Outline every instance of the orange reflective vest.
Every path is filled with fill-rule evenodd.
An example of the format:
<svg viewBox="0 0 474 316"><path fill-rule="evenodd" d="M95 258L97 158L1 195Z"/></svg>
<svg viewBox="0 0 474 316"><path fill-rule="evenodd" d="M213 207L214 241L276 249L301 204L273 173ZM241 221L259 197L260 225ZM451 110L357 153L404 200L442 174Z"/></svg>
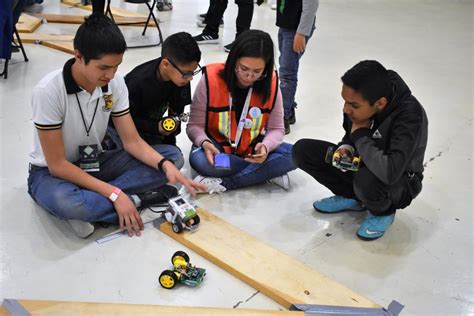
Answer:
<svg viewBox="0 0 474 316"><path fill-rule="evenodd" d="M221 146L226 153L232 153L241 156L245 156L252 153L253 148L257 142L258 135L263 135L265 126L274 105L277 96L278 86L278 80L276 72L273 71L270 98L264 103L262 103L262 97L253 92L251 96L249 109L257 106L260 110L261 114L257 117L250 116L250 110L247 114L246 118L252 121L251 127L243 129L240 141L236 150L232 148L229 139L234 143L240 117L236 119L236 114L235 107L232 107L232 111L229 116L230 105L229 100L230 93L225 81L221 78L220 73L224 68L224 64L210 64L205 67L205 71L207 83L208 97L206 120L206 132L208 136ZM229 120L232 120L230 134L229 133Z"/></svg>

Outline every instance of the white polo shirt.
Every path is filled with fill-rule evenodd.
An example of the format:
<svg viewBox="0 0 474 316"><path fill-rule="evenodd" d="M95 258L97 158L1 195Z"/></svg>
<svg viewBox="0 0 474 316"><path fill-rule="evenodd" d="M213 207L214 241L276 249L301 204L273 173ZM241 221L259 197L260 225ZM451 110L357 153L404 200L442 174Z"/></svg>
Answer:
<svg viewBox="0 0 474 316"><path fill-rule="evenodd" d="M79 87L72 77L71 67L76 60L72 59L66 63L64 67L49 74L40 81L33 91L32 99L33 119L35 127L33 149L30 153L30 163L37 166L47 166L38 135L38 130L50 130L61 129L66 159L71 162L76 162L79 158L79 146L97 144L102 151L101 143L105 135L110 116L121 116L129 113L128 91L123 78L117 73L107 86L101 88L97 87L91 94ZM85 130L90 128L89 136Z"/></svg>

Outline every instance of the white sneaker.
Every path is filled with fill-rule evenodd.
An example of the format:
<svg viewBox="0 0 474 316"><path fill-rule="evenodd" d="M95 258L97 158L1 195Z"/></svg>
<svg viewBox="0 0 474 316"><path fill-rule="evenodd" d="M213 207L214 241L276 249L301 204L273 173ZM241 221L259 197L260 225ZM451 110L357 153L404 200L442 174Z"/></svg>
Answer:
<svg viewBox="0 0 474 316"><path fill-rule="evenodd" d="M269 2L271 9L276 10L277 6L276 0L270 0Z"/></svg>
<svg viewBox="0 0 474 316"><path fill-rule="evenodd" d="M214 36L209 34L205 34L203 33L198 35L193 37L193 38L197 43L198 44L218 44L219 42L218 36Z"/></svg>
<svg viewBox="0 0 474 316"><path fill-rule="evenodd" d="M205 192L200 191L197 193L207 193L211 194L216 193L221 193L226 191L225 187L221 185L222 181L220 178L210 177L206 177L199 175L193 180L195 181L206 185L209 191Z"/></svg>
<svg viewBox="0 0 474 316"><path fill-rule="evenodd" d="M281 176L277 177L276 177L272 179L268 180L269 183L274 184L284 189L285 190L289 190L290 186L290 180L288 175L287 173Z"/></svg>
<svg viewBox="0 0 474 316"><path fill-rule="evenodd" d="M71 226L74 232L78 237L82 238L86 238L90 236L94 231L95 228L93 224L81 220L69 219L68 222Z"/></svg>

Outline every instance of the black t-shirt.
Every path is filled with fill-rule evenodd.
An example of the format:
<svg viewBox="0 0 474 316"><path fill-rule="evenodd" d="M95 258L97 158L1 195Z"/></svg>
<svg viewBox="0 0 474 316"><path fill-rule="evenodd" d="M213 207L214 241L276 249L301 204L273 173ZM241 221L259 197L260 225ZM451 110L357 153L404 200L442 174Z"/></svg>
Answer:
<svg viewBox="0 0 474 316"><path fill-rule="evenodd" d="M232 108L234 112L235 110L236 116L236 121L238 122L242 113L245 102L249 89L250 88L241 88L237 87L234 92L236 96L233 96L232 103Z"/></svg>
<svg viewBox="0 0 474 316"><path fill-rule="evenodd" d="M164 136L158 134L158 123L163 117L164 114L168 109L169 115L178 115L184 112L184 106L191 104L191 89L189 83L182 87L177 86L171 81L162 81L158 79L156 73L162 58L158 58L142 64L136 67L124 77L129 91L130 111L138 131L144 140L151 144L163 143L168 144L176 144L176 136L181 130L180 126L174 135Z"/></svg>

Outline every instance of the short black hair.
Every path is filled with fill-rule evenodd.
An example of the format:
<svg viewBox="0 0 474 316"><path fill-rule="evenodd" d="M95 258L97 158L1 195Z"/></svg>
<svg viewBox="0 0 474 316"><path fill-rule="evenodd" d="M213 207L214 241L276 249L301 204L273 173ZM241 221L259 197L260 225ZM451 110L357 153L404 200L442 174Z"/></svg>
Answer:
<svg viewBox="0 0 474 316"><path fill-rule="evenodd" d="M251 57L262 58L265 62L265 68L263 74L265 74L265 78L261 80L257 81L253 84L253 90L262 97L262 101L265 102L270 98L271 90L272 77L274 69L274 49L273 42L269 34L260 30L247 30L240 34L235 41L230 51L223 70L220 75L223 80L227 83L230 92L232 96L235 96L235 91L237 88L237 78L235 72L237 61L243 57Z"/></svg>
<svg viewBox="0 0 474 316"><path fill-rule="evenodd" d="M167 37L162 46L161 57L169 59L174 62L180 65L188 64L194 62L200 62L201 58L201 52L196 42L189 33L185 32L180 32L171 35Z"/></svg>
<svg viewBox="0 0 474 316"><path fill-rule="evenodd" d="M347 71L341 78L343 84L353 89L362 95L362 97L368 101L370 105L374 105L376 101L383 97L389 98L391 94L392 89L387 69L377 61L373 60L366 60L360 62Z"/></svg>
<svg viewBox="0 0 474 316"><path fill-rule="evenodd" d="M125 52L127 46L123 35L117 25L109 18L102 13L94 13L87 17L77 30L74 40L74 49L79 51L83 55L86 65L92 59L99 59L108 54L121 54Z"/></svg>

